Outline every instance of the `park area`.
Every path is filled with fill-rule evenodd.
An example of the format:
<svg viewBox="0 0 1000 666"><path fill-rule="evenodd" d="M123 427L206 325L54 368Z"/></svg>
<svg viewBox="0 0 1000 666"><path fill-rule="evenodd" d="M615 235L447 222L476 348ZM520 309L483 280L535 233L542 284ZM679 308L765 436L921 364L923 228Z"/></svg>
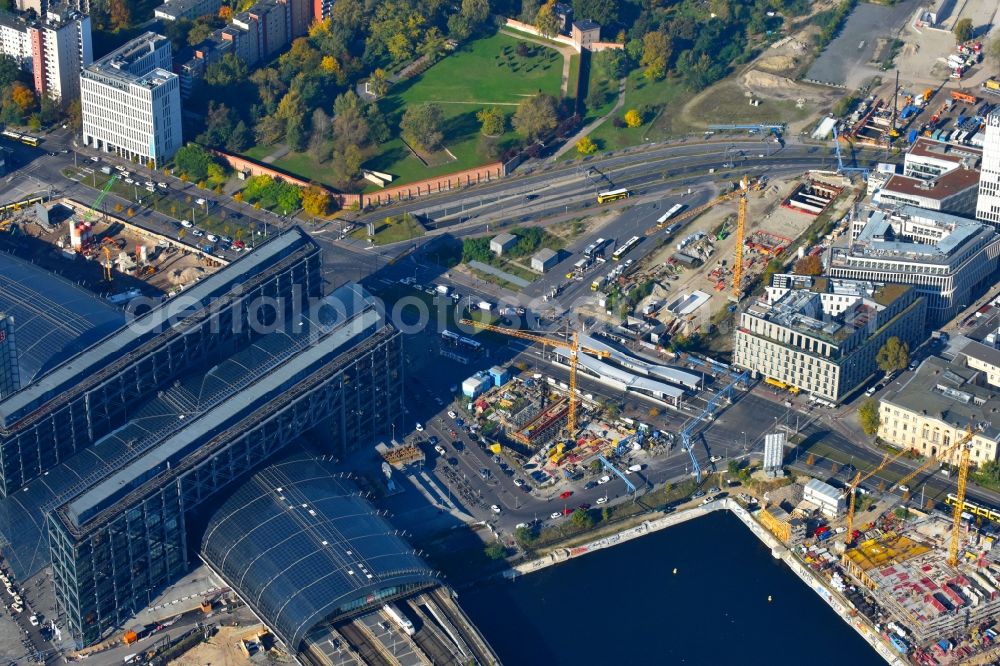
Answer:
<svg viewBox="0 0 1000 666"><path fill-rule="evenodd" d="M559 98L564 59L555 49L500 33L465 44L423 72L390 87L387 95L378 101L392 134L391 140L376 146L363 162L364 168L393 175L393 184L402 184L475 167L494 161L517 137L509 121L520 102L541 92ZM398 128L406 108L433 103L441 112L442 149L431 153L420 152L418 157L402 140ZM269 161L273 166L305 179L336 187L327 166L317 163L308 152L285 152L269 146L257 146L245 152L252 159L263 160L270 155L279 155ZM498 137L483 137L476 114L483 109L497 107L506 117L506 132Z"/></svg>

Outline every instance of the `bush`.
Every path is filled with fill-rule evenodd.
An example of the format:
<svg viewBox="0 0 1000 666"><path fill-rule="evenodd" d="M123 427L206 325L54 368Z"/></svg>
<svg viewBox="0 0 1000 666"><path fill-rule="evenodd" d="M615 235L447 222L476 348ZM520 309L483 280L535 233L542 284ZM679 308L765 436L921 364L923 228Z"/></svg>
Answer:
<svg viewBox="0 0 1000 666"><path fill-rule="evenodd" d="M281 211L285 214L291 213L298 209L301 202L302 192L298 187L282 180L277 180L265 175L251 177L243 191L244 200L253 203L255 208L261 207L277 211Z"/></svg>

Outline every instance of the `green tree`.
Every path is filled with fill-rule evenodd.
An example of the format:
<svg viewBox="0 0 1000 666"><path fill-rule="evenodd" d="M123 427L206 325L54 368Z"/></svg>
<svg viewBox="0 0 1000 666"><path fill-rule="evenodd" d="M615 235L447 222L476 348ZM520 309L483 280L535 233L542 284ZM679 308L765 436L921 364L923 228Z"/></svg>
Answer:
<svg viewBox="0 0 1000 666"><path fill-rule="evenodd" d="M467 21L471 29L476 30L480 28L489 18L490 12L489 0L462 0L461 5L461 14Z"/></svg>
<svg viewBox="0 0 1000 666"><path fill-rule="evenodd" d="M209 166L213 160L211 155L203 148L199 144L189 143L178 150L174 157L174 162L178 169L192 180L197 181L204 180L208 175Z"/></svg>
<svg viewBox="0 0 1000 666"><path fill-rule="evenodd" d="M739 474L740 468L739 462L735 460L730 460L727 466L727 470L730 475L735 476Z"/></svg>
<svg viewBox="0 0 1000 666"><path fill-rule="evenodd" d="M571 516L571 521L574 527L583 530L593 527L594 521L588 510L580 509L576 509Z"/></svg>
<svg viewBox="0 0 1000 666"><path fill-rule="evenodd" d="M673 48L671 39L666 33L658 31L647 32L643 37L643 47L640 65L645 68L644 77L653 80L658 80L664 78L666 74Z"/></svg>
<svg viewBox="0 0 1000 666"><path fill-rule="evenodd" d="M502 560L506 555L506 548L500 541L495 541L484 548L484 553L490 560Z"/></svg>
<svg viewBox="0 0 1000 666"><path fill-rule="evenodd" d="M205 81L209 84L215 86L231 86L245 81L249 75L249 68L245 61L231 52L225 54L222 58L207 67L205 73Z"/></svg>
<svg viewBox="0 0 1000 666"><path fill-rule="evenodd" d="M907 343L901 341L897 336L891 336L883 345L879 350L876 356L876 362L879 368L888 373L904 369L909 363L909 348Z"/></svg>
<svg viewBox="0 0 1000 666"><path fill-rule="evenodd" d="M556 128L558 122L557 105L555 98L547 94L541 93L521 101L513 118L513 126L531 141L535 141L544 136Z"/></svg>
<svg viewBox="0 0 1000 666"><path fill-rule="evenodd" d="M131 22L131 12L129 7L129 3L125 0L109 0L108 5L108 9L110 17L111 27L115 30L120 30L128 27Z"/></svg>
<svg viewBox="0 0 1000 666"><path fill-rule="evenodd" d="M518 18L523 23L531 24L535 21L540 5L539 0L521 0L521 12Z"/></svg>
<svg viewBox="0 0 1000 666"><path fill-rule="evenodd" d="M476 115L477 119L481 124L481 133L487 136L494 137L504 134L506 123L506 117L499 107L482 108Z"/></svg>
<svg viewBox="0 0 1000 666"><path fill-rule="evenodd" d="M880 428L881 420L878 402L870 397L862 403L858 409L858 414L859 422L864 432L870 436L875 436Z"/></svg>
<svg viewBox="0 0 1000 666"><path fill-rule="evenodd" d="M537 539L535 534L531 528L523 526L516 528L514 534L516 541L524 547L530 547Z"/></svg>
<svg viewBox="0 0 1000 666"><path fill-rule="evenodd" d="M226 150L233 152L241 152L251 146L253 139L253 135L249 128L243 120L239 120L233 128L233 130L226 142Z"/></svg>
<svg viewBox="0 0 1000 666"><path fill-rule="evenodd" d="M610 515L610 510L608 506L603 506L601 512L601 520L605 523L609 521Z"/></svg>
<svg viewBox="0 0 1000 666"><path fill-rule="evenodd" d="M591 20L600 24L606 29L613 24L617 22L618 16L618 2L615 0L573 0L572 5L574 18L578 20Z"/></svg>
<svg viewBox="0 0 1000 666"><path fill-rule="evenodd" d="M536 15L534 23L536 27L543 36L549 37L553 37L559 34L561 22L555 11L555 0L550 0L540 7Z"/></svg>
<svg viewBox="0 0 1000 666"><path fill-rule="evenodd" d="M371 74L368 87L371 94L378 98L378 97L382 97L388 92L388 81L386 73L382 68L376 68Z"/></svg>
<svg viewBox="0 0 1000 666"><path fill-rule="evenodd" d="M962 43L971 39L974 34L974 27L971 18L962 18L953 26L953 32L957 43Z"/></svg>
<svg viewBox="0 0 1000 666"><path fill-rule="evenodd" d="M442 129L443 117L440 107L434 104L409 105L404 113L400 125L400 129L403 136L407 141L427 150L432 151L440 149L444 138Z"/></svg>

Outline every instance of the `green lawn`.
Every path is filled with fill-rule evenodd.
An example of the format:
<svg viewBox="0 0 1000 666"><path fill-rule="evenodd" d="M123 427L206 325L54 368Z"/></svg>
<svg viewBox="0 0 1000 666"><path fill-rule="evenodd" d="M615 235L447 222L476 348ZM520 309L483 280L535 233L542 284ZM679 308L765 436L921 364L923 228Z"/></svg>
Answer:
<svg viewBox="0 0 1000 666"><path fill-rule="evenodd" d="M644 78L640 69L635 69L627 76L625 102L619 113L623 116L627 110L647 107L647 116L643 125L636 128L615 128L611 118L589 135L603 151L614 150L651 141L668 138L674 131L673 119L689 97L682 87L668 79L657 81L650 81Z"/></svg>
<svg viewBox="0 0 1000 666"><path fill-rule="evenodd" d="M424 235L425 229L409 215L388 219L376 225L375 234L373 238L374 245L383 245L413 239ZM368 240L368 229L363 226L352 232L351 237L360 240Z"/></svg>
<svg viewBox="0 0 1000 666"><path fill-rule="evenodd" d="M400 140L394 139L380 146L377 154L365 162L363 166L396 175L396 182L408 182L477 166L491 161L489 153L489 140L481 137L475 113L484 107L497 105L511 117L523 98L542 92L559 97L563 61L559 53L550 48L526 42L532 51L527 57L518 56L516 50L520 40L504 34L498 34L464 45L421 74L393 87L388 96L378 103L388 116L390 127L397 127L407 104L437 103L442 110L445 123L446 146L457 159L434 167L426 167L407 150ZM501 145L513 138L513 130L508 126L508 133L497 140Z"/></svg>
<svg viewBox="0 0 1000 666"><path fill-rule="evenodd" d="M244 151L243 154L251 159L258 161L261 161L276 150L275 146L269 145L256 145Z"/></svg>

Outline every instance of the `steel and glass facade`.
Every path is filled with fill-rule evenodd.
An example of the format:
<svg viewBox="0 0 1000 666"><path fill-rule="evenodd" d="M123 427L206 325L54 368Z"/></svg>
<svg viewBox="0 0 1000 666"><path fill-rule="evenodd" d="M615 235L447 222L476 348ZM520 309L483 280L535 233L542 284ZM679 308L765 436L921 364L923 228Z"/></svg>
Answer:
<svg viewBox="0 0 1000 666"><path fill-rule="evenodd" d="M349 286L335 292L338 302L333 323L322 323L325 303L302 315L303 337L275 332L197 377L220 374L226 380L218 398L187 418L184 427L171 432L46 514L53 577L60 614L80 645L95 643L149 603L150 599L190 567L189 538L203 528L208 502L310 430L336 458L377 442L402 412L402 350L399 332L385 322L372 301L359 287ZM253 373L251 369L268 357L279 359L266 373Z"/></svg>
<svg viewBox="0 0 1000 666"><path fill-rule="evenodd" d="M278 303L288 316L297 303L322 295L321 252L308 236L296 229L275 238L218 273L206 279L34 380L20 391L0 401L0 494L5 497L126 423L133 407L184 373L245 347L258 336L250 322L260 318L260 303Z"/></svg>

